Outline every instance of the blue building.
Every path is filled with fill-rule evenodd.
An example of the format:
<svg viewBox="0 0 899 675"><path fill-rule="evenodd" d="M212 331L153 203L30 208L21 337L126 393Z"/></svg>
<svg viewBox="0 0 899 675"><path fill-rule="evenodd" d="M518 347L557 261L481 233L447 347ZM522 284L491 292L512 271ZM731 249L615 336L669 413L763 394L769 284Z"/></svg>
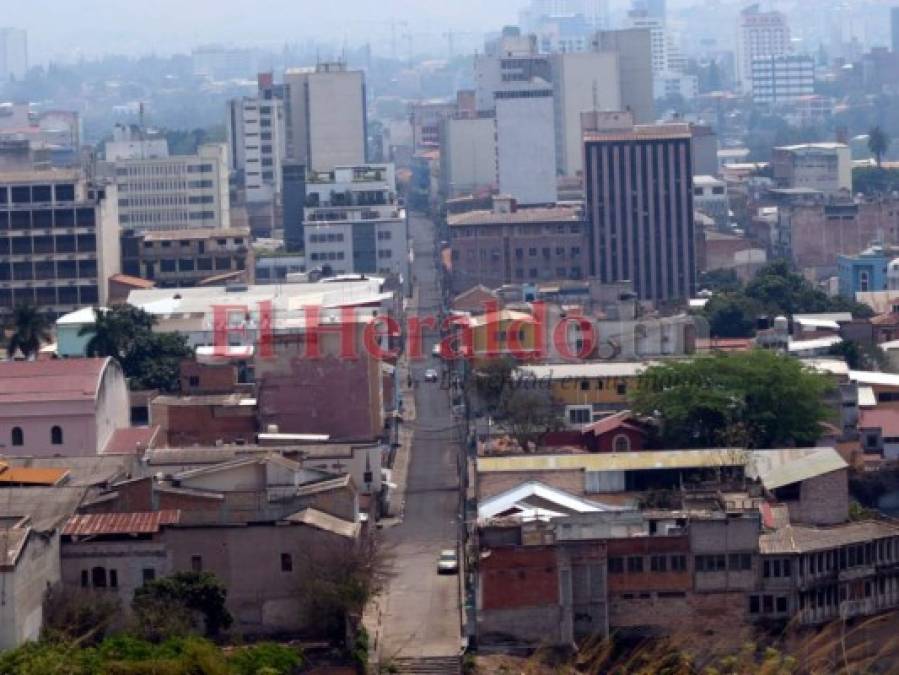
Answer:
<svg viewBox="0 0 899 675"><path fill-rule="evenodd" d="M881 246L875 245L856 255L838 255L839 294L845 297L854 299L857 292L865 292L886 290L888 286L887 271L891 258Z"/></svg>

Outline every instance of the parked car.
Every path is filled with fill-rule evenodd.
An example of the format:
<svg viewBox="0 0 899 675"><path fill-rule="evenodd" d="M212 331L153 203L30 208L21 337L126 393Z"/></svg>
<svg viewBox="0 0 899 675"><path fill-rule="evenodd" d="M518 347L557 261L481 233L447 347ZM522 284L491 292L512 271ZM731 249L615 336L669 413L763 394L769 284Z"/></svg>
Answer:
<svg viewBox="0 0 899 675"><path fill-rule="evenodd" d="M441 551L438 559L437 568L439 574L457 574L459 570L459 565L457 553L455 549L446 549Z"/></svg>
<svg viewBox="0 0 899 675"><path fill-rule="evenodd" d="M442 354L442 352L441 343L436 343L438 344L435 344L432 350L432 356L436 358L440 358Z"/></svg>
<svg viewBox="0 0 899 675"><path fill-rule="evenodd" d="M426 382L437 382L439 378L436 369L427 369L424 374L424 378Z"/></svg>

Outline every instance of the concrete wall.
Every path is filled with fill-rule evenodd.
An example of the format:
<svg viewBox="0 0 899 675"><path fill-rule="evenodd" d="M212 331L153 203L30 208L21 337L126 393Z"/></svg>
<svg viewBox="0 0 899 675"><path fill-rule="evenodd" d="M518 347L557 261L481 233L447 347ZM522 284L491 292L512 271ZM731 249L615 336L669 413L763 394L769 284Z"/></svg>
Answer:
<svg viewBox="0 0 899 675"><path fill-rule="evenodd" d="M495 119L486 116L477 118L447 119L444 123L441 149L442 175L443 189L448 198L471 193L480 188L495 185L497 178L496 156Z"/></svg>
<svg viewBox="0 0 899 675"><path fill-rule="evenodd" d="M819 525L832 525L848 521L849 506L848 485L848 469L843 469L804 481L801 485L799 501L787 501L791 522Z"/></svg>
<svg viewBox="0 0 899 675"><path fill-rule="evenodd" d="M522 98L497 98L496 103L497 152L499 192L512 196L522 205L555 203L557 198L556 156L555 139L554 105L550 83L536 88L547 90L547 95Z"/></svg>
<svg viewBox="0 0 899 675"><path fill-rule="evenodd" d="M0 602L0 650L13 648L26 641L39 639L43 621L43 601L46 590L60 580L59 538L56 533L46 536L31 532L23 550L14 568L0 567L0 587L3 591L4 602Z"/></svg>
<svg viewBox="0 0 899 675"><path fill-rule="evenodd" d="M130 427L130 402L127 384L122 369L115 360L111 359L103 372L97 395L96 410L95 454L102 452L116 429Z"/></svg>
<svg viewBox="0 0 899 675"><path fill-rule="evenodd" d="M339 71L334 73L319 72L309 75L307 88L308 104L308 137L310 141L310 154L308 167L313 171L330 170L337 166L350 166L364 163L366 159L364 76L362 71Z"/></svg>

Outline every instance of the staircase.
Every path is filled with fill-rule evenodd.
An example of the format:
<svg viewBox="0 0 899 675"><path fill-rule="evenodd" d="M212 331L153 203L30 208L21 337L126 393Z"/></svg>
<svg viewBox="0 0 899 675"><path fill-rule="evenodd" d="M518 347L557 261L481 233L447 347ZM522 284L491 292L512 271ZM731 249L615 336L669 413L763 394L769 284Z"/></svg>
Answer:
<svg viewBox="0 0 899 675"><path fill-rule="evenodd" d="M435 657L399 657L391 662L389 672L401 674L426 675L461 675L461 660L459 656Z"/></svg>

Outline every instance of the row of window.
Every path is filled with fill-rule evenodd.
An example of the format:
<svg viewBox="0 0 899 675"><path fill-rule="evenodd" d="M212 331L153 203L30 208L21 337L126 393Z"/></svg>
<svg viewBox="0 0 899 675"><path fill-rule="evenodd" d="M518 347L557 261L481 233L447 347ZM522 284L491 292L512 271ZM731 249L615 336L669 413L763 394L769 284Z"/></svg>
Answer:
<svg viewBox="0 0 899 675"><path fill-rule="evenodd" d="M69 261L56 261L16 262L11 265L0 262L0 281L38 281L92 279L97 277L98 270L96 260L71 260Z"/></svg>
<svg viewBox="0 0 899 675"><path fill-rule="evenodd" d="M537 225L525 225L505 226L506 233L521 235L556 235L568 233L581 234L581 224ZM452 228L452 238L465 237L495 237L500 236L501 232L496 226L490 225L483 226L461 226Z"/></svg>
<svg viewBox="0 0 899 675"><path fill-rule="evenodd" d="M57 184L51 185L0 186L0 204L20 204L62 202L71 202L75 200L75 184Z"/></svg>
<svg viewBox="0 0 899 675"><path fill-rule="evenodd" d="M752 554L748 553L732 553L727 555L723 554L701 555L695 556L694 561L695 571L700 572L741 571L748 571L752 569Z"/></svg>
<svg viewBox="0 0 899 675"><path fill-rule="evenodd" d="M80 227L94 227L96 223L96 216L95 209L91 207L81 207L79 208L67 208L0 211L0 230L56 229Z"/></svg>
<svg viewBox="0 0 899 675"><path fill-rule="evenodd" d="M339 242L344 242L344 233L329 233L325 234L309 233L309 242L312 243Z"/></svg>
<svg viewBox="0 0 899 675"><path fill-rule="evenodd" d="M568 254L572 257L578 257L581 253L581 247L571 247ZM543 258L550 258L554 249L547 247L543 247L541 251ZM514 252L515 258L519 260L523 259L524 255L524 250L521 248L516 248ZM528 249L527 257L537 257L539 249L532 247ZM556 256L564 256L567 250L563 247L555 247L554 251Z"/></svg>
<svg viewBox="0 0 899 675"><path fill-rule="evenodd" d="M313 261L338 260L344 260L345 255L343 251L333 252L326 252L318 253L314 252L310 253L310 260Z"/></svg>
<svg viewBox="0 0 899 675"><path fill-rule="evenodd" d="M35 305L39 307L45 307L58 305L65 306L74 306L95 305L98 301L98 289L95 282L87 285L72 285L31 288L0 289L0 307L5 309L24 304Z"/></svg>
<svg viewBox="0 0 899 675"><path fill-rule="evenodd" d="M218 257L214 258L204 257L202 258L163 259L158 261L160 272L164 273L202 271L212 271L214 262L215 270L245 269L245 258ZM154 275L154 262L145 262L147 276L152 279Z"/></svg>
<svg viewBox="0 0 899 675"><path fill-rule="evenodd" d="M0 238L0 256L63 253L94 253L96 249L96 239L94 234L82 234L80 235L46 235Z"/></svg>
<svg viewBox="0 0 899 675"><path fill-rule="evenodd" d="M25 437L23 429L20 427L13 427L11 431L11 436L10 440L12 446L23 446L25 442ZM63 430L58 426L52 426L50 436L50 441L52 445L63 445Z"/></svg>
<svg viewBox="0 0 899 675"><path fill-rule="evenodd" d="M655 555L649 556L649 570L653 572L682 572L687 570L687 559L685 555L676 554L674 555ZM637 574L645 572L644 556L630 556L626 557L608 557L608 569L610 574Z"/></svg>

